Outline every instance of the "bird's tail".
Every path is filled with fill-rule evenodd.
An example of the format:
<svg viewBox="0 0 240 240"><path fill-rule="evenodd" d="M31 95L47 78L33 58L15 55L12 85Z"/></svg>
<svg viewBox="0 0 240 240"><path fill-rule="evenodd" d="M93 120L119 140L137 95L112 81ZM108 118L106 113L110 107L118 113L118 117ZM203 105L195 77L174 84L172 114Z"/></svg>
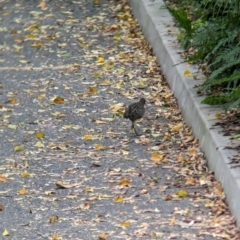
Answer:
<svg viewBox="0 0 240 240"><path fill-rule="evenodd" d="M128 118L128 108L126 108L123 116L124 118Z"/></svg>

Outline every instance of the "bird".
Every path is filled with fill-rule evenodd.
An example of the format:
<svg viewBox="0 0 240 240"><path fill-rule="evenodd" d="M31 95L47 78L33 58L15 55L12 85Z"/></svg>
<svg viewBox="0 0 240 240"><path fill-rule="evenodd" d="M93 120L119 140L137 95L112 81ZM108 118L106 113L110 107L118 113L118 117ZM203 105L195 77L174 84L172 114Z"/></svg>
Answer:
<svg viewBox="0 0 240 240"><path fill-rule="evenodd" d="M139 101L131 104L127 107L126 106L125 111L123 117L130 120L132 122L131 129L135 129L134 130L137 136L138 135L139 135L136 130L134 124L135 121L142 118L145 112L145 110L144 106L146 102L147 101L143 98L142 97Z"/></svg>

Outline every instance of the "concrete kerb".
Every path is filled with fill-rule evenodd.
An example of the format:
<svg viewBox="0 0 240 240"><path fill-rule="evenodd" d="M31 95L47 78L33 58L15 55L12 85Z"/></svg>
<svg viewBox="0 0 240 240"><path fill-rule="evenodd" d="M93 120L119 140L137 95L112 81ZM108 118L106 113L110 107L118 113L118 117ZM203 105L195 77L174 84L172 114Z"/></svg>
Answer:
<svg viewBox="0 0 240 240"><path fill-rule="evenodd" d="M178 30L174 25L173 19L162 0L128 0L132 9L134 15L138 20L146 39L152 47L155 54L161 66L163 72L174 94L178 101L179 106L186 122L192 129L195 137L199 139L200 146L208 161L209 167L214 172L216 177L222 184L231 212L235 216L238 226L240 226L240 168L232 168L228 161L237 153L236 151L224 149L227 146L233 146L238 143L235 141L231 141L227 138L218 133L220 129L210 129L215 121L215 113L220 110L201 104L202 97L197 96L197 89L193 87L203 81L201 80L194 80L193 77L184 77L184 71L188 70L193 73L197 73L197 66L190 66L186 63L181 63L183 60L177 52L180 48L177 42L176 34ZM203 78L198 73L198 78Z"/></svg>

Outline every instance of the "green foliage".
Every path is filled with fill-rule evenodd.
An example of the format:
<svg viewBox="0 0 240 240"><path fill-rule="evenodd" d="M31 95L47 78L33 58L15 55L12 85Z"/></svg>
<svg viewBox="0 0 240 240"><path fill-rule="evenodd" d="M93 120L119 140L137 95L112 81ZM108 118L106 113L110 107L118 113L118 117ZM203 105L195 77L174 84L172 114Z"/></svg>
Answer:
<svg viewBox="0 0 240 240"><path fill-rule="evenodd" d="M191 21L188 19L187 12L182 9L178 9L178 10L171 8L167 7L167 8L175 18L179 24L179 26L185 30L185 34L183 36L182 34L180 38L182 41L184 49L185 48L187 48L189 46L191 38L192 38L192 28Z"/></svg>
<svg viewBox="0 0 240 240"><path fill-rule="evenodd" d="M202 103L212 105L223 105L223 104L228 102L228 100L226 96L224 95L209 95L211 96L207 96L202 102Z"/></svg>
<svg viewBox="0 0 240 240"><path fill-rule="evenodd" d="M207 65L208 79L200 88L210 94L204 99L203 103L214 105L223 105L226 109L240 107L240 23L240 0L179 0L176 7L168 7L168 8L179 24L180 28L184 29L181 40L184 47L187 49L191 47L195 49L195 53L188 57L188 61L193 62L200 62Z"/></svg>

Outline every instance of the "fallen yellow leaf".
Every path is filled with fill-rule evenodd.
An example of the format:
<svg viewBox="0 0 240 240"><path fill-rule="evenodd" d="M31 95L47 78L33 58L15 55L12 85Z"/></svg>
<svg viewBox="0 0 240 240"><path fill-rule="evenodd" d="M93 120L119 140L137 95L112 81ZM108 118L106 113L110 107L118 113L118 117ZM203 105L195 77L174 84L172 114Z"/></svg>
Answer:
<svg viewBox="0 0 240 240"><path fill-rule="evenodd" d="M36 37L36 35L32 33L31 33L27 35L26 39L30 40L31 39L35 39Z"/></svg>
<svg viewBox="0 0 240 240"><path fill-rule="evenodd" d="M58 216L54 215L50 217L49 222L49 223L53 223L59 221L60 218Z"/></svg>
<svg viewBox="0 0 240 240"><path fill-rule="evenodd" d="M99 85L102 85L107 86L111 84L110 80L103 80L101 84Z"/></svg>
<svg viewBox="0 0 240 240"><path fill-rule="evenodd" d="M192 74L189 70L185 70L184 72L184 76L187 77L192 76Z"/></svg>
<svg viewBox="0 0 240 240"><path fill-rule="evenodd" d="M93 136L91 135L84 135L84 140L93 140Z"/></svg>
<svg viewBox="0 0 240 240"><path fill-rule="evenodd" d="M16 145L14 148L14 150L15 152L22 151L26 148L22 145Z"/></svg>
<svg viewBox="0 0 240 240"><path fill-rule="evenodd" d="M88 201L94 201L98 199L98 197L96 196L91 197L87 198Z"/></svg>
<svg viewBox="0 0 240 240"><path fill-rule="evenodd" d="M131 183L130 182L128 179L122 179L119 184L119 185L127 187L130 186Z"/></svg>
<svg viewBox="0 0 240 240"><path fill-rule="evenodd" d="M121 223L121 227L126 228L130 226L131 225L129 221L124 221Z"/></svg>
<svg viewBox="0 0 240 240"><path fill-rule="evenodd" d="M178 132L182 129L183 125L184 124L180 123L176 125L173 125L169 126L171 127L170 131L173 132Z"/></svg>
<svg viewBox="0 0 240 240"><path fill-rule="evenodd" d="M38 42L34 42L32 45L31 43L31 47L39 48L43 46L43 42L39 41L36 41Z"/></svg>
<svg viewBox="0 0 240 240"><path fill-rule="evenodd" d="M39 139L41 139L45 137L45 134L42 132L36 132L36 137Z"/></svg>
<svg viewBox="0 0 240 240"><path fill-rule="evenodd" d="M12 124L8 124L8 128L11 129L17 130L15 129L17 129L17 125Z"/></svg>
<svg viewBox="0 0 240 240"><path fill-rule="evenodd" d="M45 191L46 196L47 195L50 195L55 193L55 192L51 190L49 191Z"/></svg>
<svg viewBox="0 0 240 240"><path fill-rule="evenodd" d="M33 146L40 148L44 148L45 147L43 143L39 141Z"/></svg>
<svg viewBox="0 0 240 240"><path fill-rule="evenodd" d="M159 154L158 152L154 152L151 156L150 159L155 162L159 162L163 159L163 155Z"/></svg>
<svg viewBox="0 0 240 240"><path fill-rule="evenodd" d="M71 194L66 196L68 199L75 199L79 196Z"/></svg>
<svg viewBox="0 0 240 240"><path fill-rule="evenodd" d="M25 171L21 173L21 176L24 178L30 177L30 173L26 171Z"/></svg>
<svg viewBox="0 0 240 240"><path fill-rule="evenodd" d="M96 63L100 63L101 64L105 62L105 59L103 57L99 57L96 59Z"/></svg>
<svg viewBox="0 0 240 240"><path fill-rule="evenodd" d="M114 201L114 202L119 203L123 202L123 197L121 196L119 196L115 198Z"/></svg>
<svg viewBox="0 0 240 240"><path fill-rule="evenodd" d="M49 240L62 240L62 238L56 233L51 237L50 236Z"/></svg>
<svg viewBox="0 0 240 240"><path fill-rule="evenodd" d="M92 187L88 187L84 190L89 193L91 192L94 192L94 188Z"/></svg>
<svg viewBox="0 0 240 240"><path fill-rule="evenodd" d="M196 153L198 153L196 149L192 148L190 148L186 151L188 151L189 155L194 156L198 154Z"/></svg>
<svg viewBox="0 0 240 240"><path fill-rule="evenodd" d="M95 147L95 149L100 150L102 150L106 148L101 144L96 144Z"/></svg>
<svg viewBox="0 0 240 240"><path fill-rule="evenodd" d="M22 188L18 191L19 195L25 195L27 192L28 191L24 188Z"/></svg>
<svg viewBox="0 0 240 240"><path fill-rule="evenodd" d="M99 4L99 0L94 0L93 3L93 5L98 5Z"/></svg>
<svg viewBox="0 0 240 240"><path fill-rule="evenodd" d="M29 31L34 31L39 30L39 26L37 25L30 25L28 28Z"/></svg>
<svg viewBox="0 0 240 240"><path fill-rule="evenodd" d="M70 125L64 125L62 128L66 130L70 129L74 129L72 128L76 125L72 124L68 124Z"/></svg>
<svg viewBox="0 0 240 240"><path fill-rule="evenodd" d="M220 118L221 117L221 113L216 113L215 116L215 118Z"/></svg>
<svg viewBox="0 0 240 240"><path fill-rule="evenodd" d="M180 197L184 197L188 196L188 192L185 190L180 190L178 191L177 191L176 195L178 195Z"/></svg>
<svg viewBox="0 0 240 240"><path fill-rule="evenodd" d="M114 34L113 39L117 41L121 41L122 40L122 36L119 34Z"/></svg>
<svg viewBox="0 0 240 240"><path fill-rule="evenodd" d="M2 234L4 236L9 236L9 233L7 229L5 229Z"/></svg>
<svg viewBox="0 0 240 240"><path fill-rule="evenodd" d="M56 116L56 117L61 115L61 112L57 111L55 112L51 112L51 115Z"/></svg>

